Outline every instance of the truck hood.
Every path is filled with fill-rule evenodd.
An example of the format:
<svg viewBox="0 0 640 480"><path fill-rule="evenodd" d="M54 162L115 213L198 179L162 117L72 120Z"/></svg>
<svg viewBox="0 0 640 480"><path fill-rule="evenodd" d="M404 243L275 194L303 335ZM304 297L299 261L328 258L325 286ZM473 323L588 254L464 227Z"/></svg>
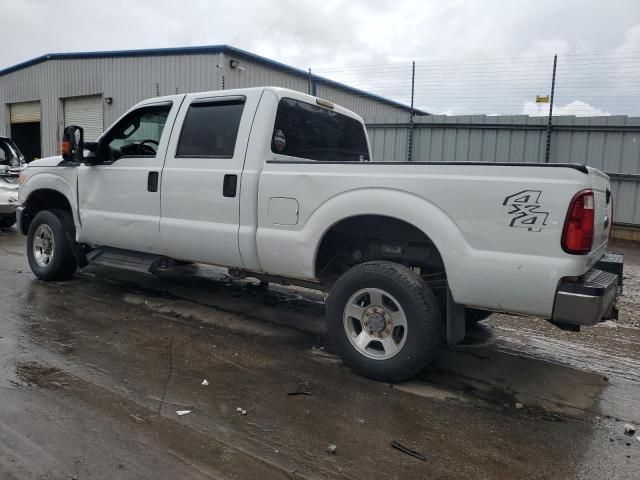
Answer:
<svg viewBox="0 0 640 480"><path fill-rule="evenodd" d="M32 161L28 164L28 168L47 167L53 167L57 166L63 161L62 156L51 156L53 157L48 157Z"/></svg>

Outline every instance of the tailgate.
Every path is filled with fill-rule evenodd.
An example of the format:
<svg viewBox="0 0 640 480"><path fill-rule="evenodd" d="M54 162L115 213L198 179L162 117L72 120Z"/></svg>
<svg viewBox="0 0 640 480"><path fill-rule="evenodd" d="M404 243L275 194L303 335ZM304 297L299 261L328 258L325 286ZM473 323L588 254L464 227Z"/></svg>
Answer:
<svg viewBox="0 0 640 480"><path fill-rule="evenodd" d="M613 207L613 203L609 177L602 172L588 166L591 187L594 193L595 210L594 225L594 232L592 252L599 253L600 249L607 243L611 227L612 229Z"/></svg>

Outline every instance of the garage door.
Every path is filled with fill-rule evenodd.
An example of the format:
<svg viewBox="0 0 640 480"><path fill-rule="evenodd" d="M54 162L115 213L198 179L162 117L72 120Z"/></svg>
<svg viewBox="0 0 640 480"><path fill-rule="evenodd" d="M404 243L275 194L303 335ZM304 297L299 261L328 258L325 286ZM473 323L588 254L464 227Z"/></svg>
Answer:
<svg viewBox="0 0 640 480"><path fill-rule="evenodd" d="M103 103L101 95L73 97L64 99L64 126L75 125L82 127L84 130L84 139L87 141L95 141L103 133Z"/></svg>
<svg viewBox="0 0 640 480"><path fill-rule="evenodd" d="M10 122L11 124L40 122L41 115L40 112L40 101L35 101L33 102L26 102L11 104L10 107Z"/></svg>

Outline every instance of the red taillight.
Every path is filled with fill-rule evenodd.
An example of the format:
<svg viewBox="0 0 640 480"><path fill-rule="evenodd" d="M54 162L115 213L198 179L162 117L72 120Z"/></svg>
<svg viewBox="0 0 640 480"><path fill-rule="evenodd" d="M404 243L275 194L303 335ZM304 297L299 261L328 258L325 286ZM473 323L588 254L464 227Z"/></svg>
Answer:
<svg viewBox="0 0 640 480"><path fill-rule="evenodd" d="M614 216L614 211L615 213L614 207L615 207L613 195L614 194L610 193L610 210L611 214L610 217L609 229L609 233L608 237L610 242L612 239L613 228Z"/></svg>
<svg viewBox="0 0 640 480"><path fill-rule="evenodd" d="M595 205L593 192L590 190L582 190L575 195L570 203L564 227L561 244L564 251L571 254L585 255L591 251L594 232L594 223Z"/></svg>

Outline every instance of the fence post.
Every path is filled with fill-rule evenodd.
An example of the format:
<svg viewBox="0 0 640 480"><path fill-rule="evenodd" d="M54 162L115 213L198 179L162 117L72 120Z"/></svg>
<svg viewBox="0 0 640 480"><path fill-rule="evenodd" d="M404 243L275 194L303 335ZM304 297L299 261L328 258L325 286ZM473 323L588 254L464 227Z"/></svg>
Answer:
<svg viewBox="0 0 640 480"><path fill-rule="evenodd" d="M413 61L412 64L411 92L411 100L410 123L410 128L408 133L407 152L407 161L410 162L412 161L412 157L414 125L414 104L415 82L415 61Z"/></svg>
<svg viewBox="0 0 640 480"><path fill-rule="evenodd" d="M556 75L557 57L557 53L554 57L553 67L551 88L550 97L550 104L546 135L545 163L549 163L550 159L551 133L552 135L552 118L553 110L554 94Z"/></svg>

